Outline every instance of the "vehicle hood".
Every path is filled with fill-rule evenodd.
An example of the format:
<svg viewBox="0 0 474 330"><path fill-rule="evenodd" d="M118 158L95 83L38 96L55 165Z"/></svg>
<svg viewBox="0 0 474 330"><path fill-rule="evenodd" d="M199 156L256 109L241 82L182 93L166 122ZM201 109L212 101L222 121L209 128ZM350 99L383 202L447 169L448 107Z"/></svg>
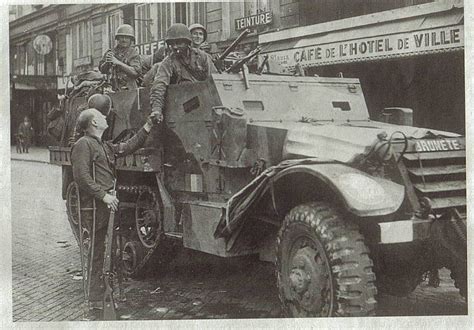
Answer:
<svg viewBox="0 0 474 330"><path fill-rule="evenodd" d="M322 124L316 123L298 123L289 127L285 141L283 145L283 159L314 157L321 158L331 159L345 163L353 161L356 156L367 152L374 143L378 140L377 135L385 132L389 137L396 132L401 132L409 139L417 139L443 137L459 137L459 134L417 127L393 125L379 122L369 121L355 122ZM403 139L402 134L397 133L392 137L395 139Z"/></svg>

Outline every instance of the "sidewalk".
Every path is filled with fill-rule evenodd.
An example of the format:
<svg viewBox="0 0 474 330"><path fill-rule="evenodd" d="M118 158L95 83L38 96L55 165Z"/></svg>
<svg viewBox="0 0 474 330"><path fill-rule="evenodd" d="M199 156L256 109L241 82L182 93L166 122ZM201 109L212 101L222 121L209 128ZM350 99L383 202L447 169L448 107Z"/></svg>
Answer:
<svg viewBox="0 0 474 330"><path fill-rule="evenodd" d="M11 160L24 161L44 163L49 163L49 151L47 147L30 147L29 149L29 153L18 153L16 152L16 148L15 146L11 146Z"/></svg>

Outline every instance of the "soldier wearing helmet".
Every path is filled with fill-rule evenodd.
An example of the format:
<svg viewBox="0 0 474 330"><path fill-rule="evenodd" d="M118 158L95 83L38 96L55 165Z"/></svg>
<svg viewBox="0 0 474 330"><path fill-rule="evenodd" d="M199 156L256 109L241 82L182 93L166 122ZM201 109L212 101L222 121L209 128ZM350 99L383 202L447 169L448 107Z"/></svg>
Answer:
<svg viewBox="0 0 474 330"><path fill-rule="evenodd" d="M166 91L169 84L177 84L189 82L205 81L210 75L210 74L217 71L209 56L201 50L191 47L192 43L192 37L190 32L186 25L178 23L172 25L167 32L165 41L171 50L171 54L165 58L159 67L151 88L151 103L152 111L156 113L157 118L161 118Z"/></svg>
<svg viewBox="0 0 474 330"><path fill-rule="evenodd" d="M210 46L208 42L207 41L207 31L204 26L198 23L196 23L189 26L189 29L191 33L192 39L192 47L200 49L208 53L210 52Z"/></svg>
<svg viewBox="0 0 474 330"><path fill-rule="evenodd" d="M109 140L113 137L111 135L115 119L115 113L111 111L112 109L112 102L111 98L107 95L103 94L95 94L89 97L87 104L82 105L77 108L76 118L75 121L76 121L82 111L87 110L85 109L93 108L99 111L103 115L107 118L108 127L103 136L104 140ZM76 122L73 132L69 138L69 145L71 146L82 136L81 131L77 126Z"/></svg>
<svg viewBox="0 0 474 330"><path fill-rule="evenodd" d="M135 40L134 31L133 27L127 24L123 24L117 28L115 36L116 44L115 48L107 50L99 64L99 70L103 73L112 75L112 82L114 89L135 89L137 86L135 79L141 75L141 60L139 54L132 45Z"/></svg>

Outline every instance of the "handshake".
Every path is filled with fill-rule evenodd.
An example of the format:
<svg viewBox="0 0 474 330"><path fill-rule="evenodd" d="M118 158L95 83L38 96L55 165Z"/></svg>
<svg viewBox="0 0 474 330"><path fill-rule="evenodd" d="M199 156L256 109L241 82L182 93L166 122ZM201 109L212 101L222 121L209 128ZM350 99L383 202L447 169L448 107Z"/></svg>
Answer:
<svg viewBox="0 0 474 330"><path fill-rule="evenodd" d="M149 115L147 119L147 123L151 125L155 125L158 124L163 121L163 115L161 112L155 111Z"/></svg>

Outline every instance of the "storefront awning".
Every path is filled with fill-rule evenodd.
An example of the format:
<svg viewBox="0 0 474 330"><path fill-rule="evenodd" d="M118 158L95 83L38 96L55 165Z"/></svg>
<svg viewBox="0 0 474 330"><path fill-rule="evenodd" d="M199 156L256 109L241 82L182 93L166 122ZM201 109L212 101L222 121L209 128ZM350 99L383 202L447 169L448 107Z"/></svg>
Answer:
<svg viewBox="0 0 474 330"><path fill-rule="evenodd" d="M297 63L302 67L316 67L336 64L396 58L460 50L464 49L464 14L462 6L452 7L443 11L437 10L430 13L425 10L431 6L415 6L412 10L419 10L424 15L416 15L416 12L404 17L401 13L407 12L407 8L357 17L336 22L324 23L306 27L308 31L317 31L313 34L305 33L304 37L289 38L291 33L280 34L286 39L280 40L264 34L259 40L263 49L262 54L269 54L270 71L277 73L287 73L293 71ZM358 21L357 27L350 27L354 20ZM334 30L324 30L325 26ZM301 32L303 27L299 27L297 32Z"/></svg>

